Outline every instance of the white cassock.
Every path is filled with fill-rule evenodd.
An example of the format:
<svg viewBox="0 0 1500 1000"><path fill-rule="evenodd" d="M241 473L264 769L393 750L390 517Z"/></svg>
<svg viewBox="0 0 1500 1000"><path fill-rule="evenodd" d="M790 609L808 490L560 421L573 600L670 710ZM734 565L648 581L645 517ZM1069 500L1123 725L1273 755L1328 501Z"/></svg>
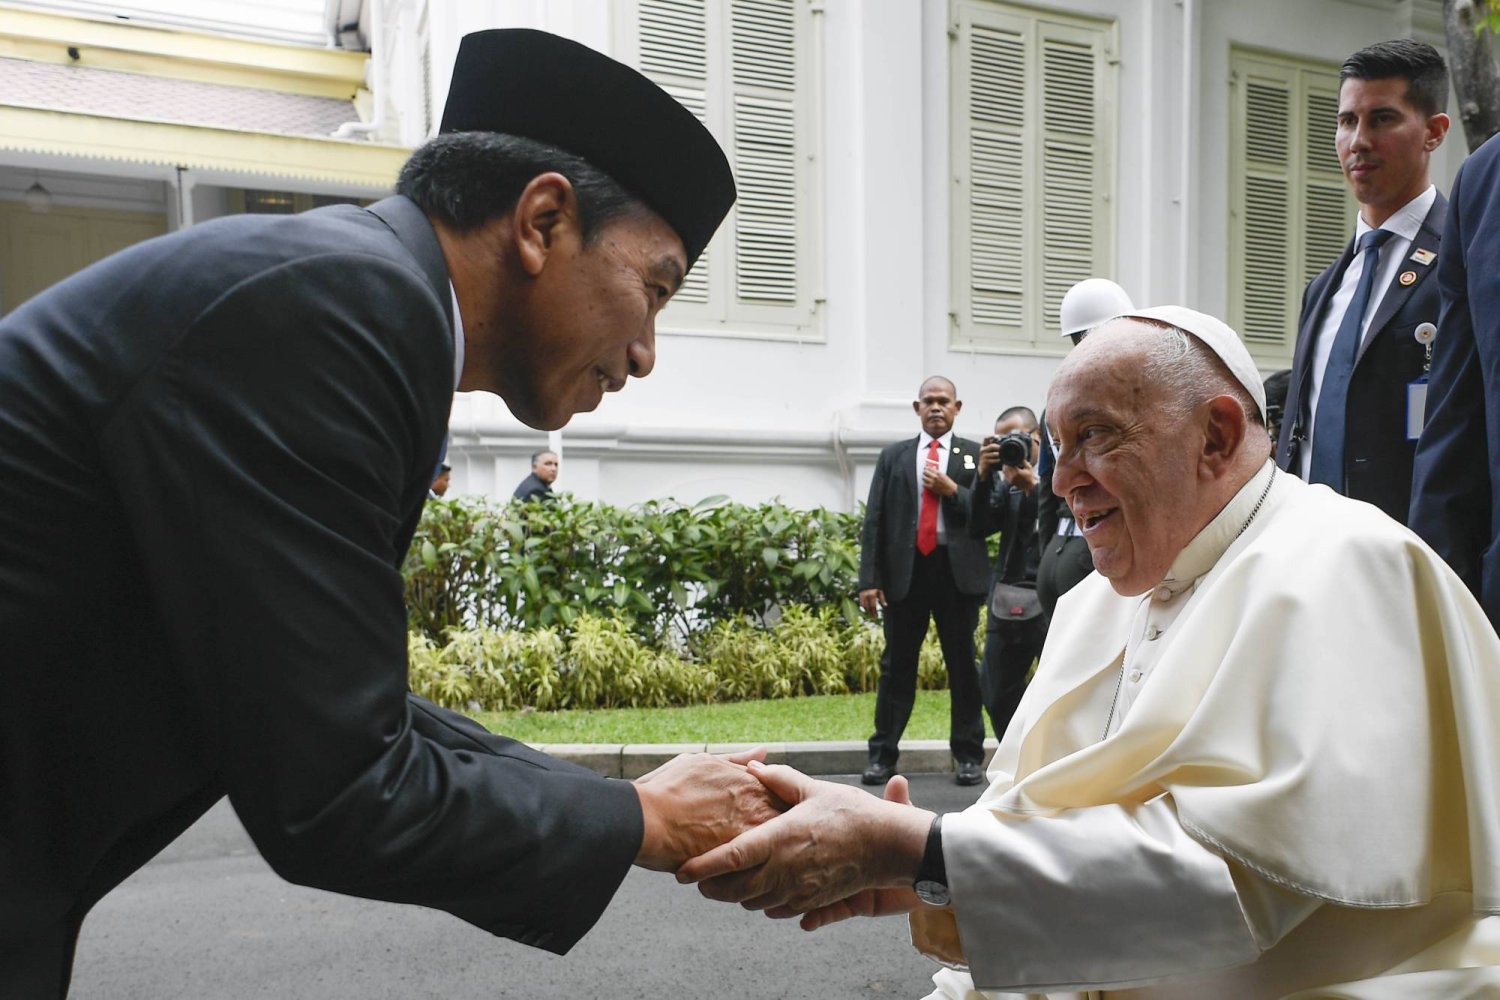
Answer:
<svg viewBox="0 0 1500 1000"><path fill-rule="evenodd" d="M1416 536L1375 508L1279 473L1268 464L1178 556L1163 584L1141 597L1122 597L1095 574L1062 599L1039 668L991 763L991 785L974 807L943 819L944 853L953 906L912 914L912 939L922 951L959 966L938 971L930 1000L1015 996L1252 1000L1288 996L1451 1000L1500 996L1500 678L1500 641L1462 582ZM1264 504L1242 534L1240 529L1264 493Z"/></svg>

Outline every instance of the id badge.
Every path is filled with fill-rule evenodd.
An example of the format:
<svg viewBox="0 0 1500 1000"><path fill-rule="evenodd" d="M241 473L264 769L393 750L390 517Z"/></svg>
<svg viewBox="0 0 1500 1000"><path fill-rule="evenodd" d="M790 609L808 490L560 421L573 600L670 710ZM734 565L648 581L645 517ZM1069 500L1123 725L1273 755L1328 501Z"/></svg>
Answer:
<svg viewBox="0 0 1500 1000"><path fill-rule="evenodd" d="M1424 425L1428 385L1428 380L1424 377L1409 383L1406 388L1406 440L1415 441L1419 438Z"/></svg>

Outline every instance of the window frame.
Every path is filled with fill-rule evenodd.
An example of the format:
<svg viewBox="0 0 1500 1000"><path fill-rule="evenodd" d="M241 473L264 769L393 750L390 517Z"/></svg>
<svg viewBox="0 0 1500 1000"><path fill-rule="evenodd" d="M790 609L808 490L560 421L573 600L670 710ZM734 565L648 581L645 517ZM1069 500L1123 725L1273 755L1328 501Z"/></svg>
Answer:
<svg viewBox="0 0 1500 1000"><path fill-rule="evenodd" d="M705 42L702 80L642 69L641 10L694 6L694 0L632 0L614 7L613 37L618 57L645 73L697 113L725 149L742 192L679 293L659 316L657 333L705 337L802 342L826 342L824 301L821 138L817 114L821 100L821 37L816 28L817 5L810 0L784 0L791 13L795 85L786 94L792 102L793 151L791 169L795 172L789 216L795 229L788 243L795 252L795 300L787 306L752 300L738 295L739 242L748 180L734 132L735 100L753 101L770 93L748 86L734 87L732 33L734 12L744 6L776 5L783 0L730 0L702 4ZM695 288L705 288L706 301L692 301Z"/></svg>
<svg viewBox="0 0 1500 1000"><path fill-rule="evenodd" d="M1066 288L1086 277L1114 277L1116 256L1119 69L1119 20L989 0L951 0L950 120L950 205L951 299L949 347L954 350L986 354L1061 356L1069 345L1059 334L1057 307ZM1095 161L1088 225L1092 231L1093 264L1074 274L1048 282L1045 191L1049 176L1043 167L1048 148L1066 142L1065 129L1049 128L1045 116L1044 57L1049 40L1075 45L1087 42L1094 48L1092 117L1095 125L1089 136ZM989 248L971 239L976 168L970 152L976 130L969 106L976 81L974 67L975 30L1024 36L1020 127L1012 144L1019 152L1019 193L1009 214L1020 214L1020 234L1008 252L1000 238ZM1009 263L1019 276L1003 294L1011 296L1018 319L1010 324L975 319L975 260Z"/></svg>

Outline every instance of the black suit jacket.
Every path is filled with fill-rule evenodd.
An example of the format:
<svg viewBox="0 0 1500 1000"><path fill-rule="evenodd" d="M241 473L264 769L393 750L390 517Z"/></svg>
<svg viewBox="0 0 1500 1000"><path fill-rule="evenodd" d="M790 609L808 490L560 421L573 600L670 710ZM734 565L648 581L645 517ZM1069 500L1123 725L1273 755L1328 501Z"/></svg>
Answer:
<svg viewBox="0 0 1500 1000"><path fill-rule="evenodd" d="M520 482L513 492L513 499L524 501L535 499L540 500L548 500L553 498L550 484L543 482L535 473L531 473Z"/></svg>
<svg viewBox="0 0 1500 1000"><path fill-rule="evenodd" d="M642 837L635 791L501 738L408 694L402 564L442 445L453 387L451 293L434 230L412 202L394 197L367 209L343 205L292 217L241 216L202 224L113 255L34 298L0 321L0 813L0 995L51 996L65 989L73 936L86 910L226 793L261 852L284 878L341 892L439 907L494 933L562 952L590 927L628 869Z"/></svg>
<svg viewBox="0 0 1500 1000"><path fill-rule="evenodd" d="M1037 527L1041 482L1028 494L997 480L998 471L983 479L977 479L970 493L969 531L975 537L984 538L997 531L1001 532L1000 548L995 561L993 581L1008 583L1036 582L1040 559Z"/></svg>
<svg viewBox="0 0 1500 1000"><path fill-rule="evenodd" d="M884 448L878 459L872 480L862 532L859 590L880 588L888 601L902 601L909 592L915 555L919 510L919 485L916 472L918 438L910 438ZM969 595L984 595L989 574L987 549L982 538L972 538L968 530L969 495L976 469L965 460L978 461L979 444L954 435L945 472L959 486L955 495L941 499L948 555L957 591Z"/></svg>
<svg viewBox="0 0 1500 1000"><path fill-rule="evenodd" d="M1438 282L1432 277L1437 265L1416 263L1410 255L1423 250L1438 253L1448 201L1439 193L1391 284L1386 289L1358 353L1348 392L1344 459L1346 494L1374 504L1404 524L1408 513L1415 445L1406 435L1407 386L1421 375L1426 351L1412 336L1418 323L1437 321L1439 306ZM1306 399L1310 390L1314 343L1329 302L1353 256L1353 240L1337 260L1309 283L1303 297L1294 361L1277 452L1277 462L1283 470L1297 471L1307 426ZM1403 285L1399 277L1408 271L1417 275L1412 283Z"/></svg>
<svg viewBox="0 0 1500 1000"><path fill-rule="evenodd" d="M1464 162L1455 181L1445 240L1448 249L1439 262L1442 309L1434 348L1427 420L1417 449L1411 525L1448 562L1480 599L1491 622L1500 628L1500 509L1495 499L1500 493L1500 194L1500 141L1493 137Z"/></svg>

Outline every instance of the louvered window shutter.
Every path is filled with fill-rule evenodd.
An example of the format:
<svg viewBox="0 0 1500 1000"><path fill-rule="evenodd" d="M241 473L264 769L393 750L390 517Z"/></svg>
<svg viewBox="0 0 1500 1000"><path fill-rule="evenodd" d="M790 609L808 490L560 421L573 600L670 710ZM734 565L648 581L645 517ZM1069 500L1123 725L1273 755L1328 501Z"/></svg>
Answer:
<svg viewBox="0 0 1500 1000"><path fill-rule="evenodd" d="M1112 181L1112 130L1106 97L1113 80L1108 57L1114 26L1060 15L1039 15L1020 8L963 0L955 7L958 21L954 114L954 161L957 171L954 208L954 345L968 348L1057 347L1057 311L1062 295L1079 279L1110 274L1114 233L1108 195Z"/></svg>
<svg viewBox="0 0 1500 1000"><path fill-rule="evenodd" d="M641 70L697 115L723 144L739 188L736 204L664 313L662 326L684 332L705 331L804 338L816 332L813 281L818 244L811 191L814 180L809 112L817 99L810 59L810 3L805 0L638 0L622 6L618 37L627 55L633 53Z"/></svg>
<svg viewBox="0 0 1500 1000"><path fill-rule="evenodd" d="M708 124L708 31L704 0L640 0L638 11L639 68L704 122ZM717 240L704 250L674 297L673 302L705 304L710 300L710 273L713 268L712 254Z"/></svg>
<svg viewBox="0 0 1500 1000"><path fill-rule="evenodd" d="M1042 250L1043 330L1059 330L1059 309L1062 297L1072 285L1088 277L1103 275L1109 255L1106 244L1108 209L1099 118L1099 78L1104 64L1100 33L1044 22L1040 24L1042 87Z"/></svg>
<svg viewBox="0 0 1500 1000"><path fill-rule="evenodd" d="M1353 201L1343 176L1334 142L1338 108L1337 76L1304 73L1305 88L1302 109L1304 136L1303 161L1306 179L1306 209L1303 221L1303 252L1301 279L1303 287L1340 255L1353 234Z"/></svg>
<svg viewBox="0 0 1500 1000"><path fill-rule="evenodd" d="M966 114L968 119L968 216L969 312L974 325L993 328L1000 337L1025 338L1026 206L1027 173L1025 159L1028 40L1022 31L976 23L970 30L970 58Z"/></svg>
<svg viewBox="0 0 1500 1000"><path fill-rule="evenodd" d="M1337 108L1337 76L1326 70L1269 56L1235 53L1232 60L1233 111L1231 118L1230 320L1256 357L1268 365L1283 366L1291 361L1303 289L1308 281L1336 258L1352 232L1352 209L1333 147Z"/></svg>
<svg viewBox="0 0 1500 1000"><path fill-rule="evenodd" d="M734 163L739 192L735 225L735 291L738 299L761 303L794 304L798 301L796 116L795 97L797 80L794 0L733 0L731 7L731 78L733 94Z"/></svg>

